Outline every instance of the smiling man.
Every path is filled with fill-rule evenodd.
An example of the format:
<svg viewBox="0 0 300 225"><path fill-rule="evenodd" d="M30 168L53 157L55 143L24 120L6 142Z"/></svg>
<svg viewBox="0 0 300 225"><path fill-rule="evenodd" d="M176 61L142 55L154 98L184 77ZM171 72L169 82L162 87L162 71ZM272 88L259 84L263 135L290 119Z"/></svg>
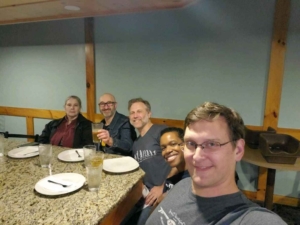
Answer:
<svg viewBox="0 0 300 225"><path fill-rule="evenodd" d="M184 139L183 141L184 132L182 128L174 127L168 127L161 131L160 143L162 151L162 155L168 164L169 164L173 171L169 175L165 182L163 193L156 201L153 206L155 207L164 199L166 195L173 187L177 183L181 180L190 176L185 163L183 151L183 145Z"/></svg>
<svg viewBox="0 0 300 225"><path fill-rule="evenodd" d="M183 145L184 139L183 141L184 132L182 128L172 127L168 127L161 131L160 144L162 151L162 155L167 162L170 166L171 167L176 169L174 173L169 177L167 179L165 182L164 192L166 192L170 190L173 186L181 180L185 178L189 177L189 174L185 163L183 151ZM163 196L159 198L158 203L162 200L164 196Z"/></svg>
<svg viewBox="0 0 300 225"><path fill-rule="evenodd" d="M187 168L190 174L191 178L184 179L175 185L166 197L156 208L147 221L146 225L161 224L184 224L188 225L209 224L241 224L245 225L252 224L286 224L278 215L248 200L238 188L235 181L235 171L236 163L242 159L244 152L244 124L240 115L233 110L217 103L206 102L194 109L188 114L185 120L184 151L184 156Z"/></svg>
<svg viewBox="0 0 300 225"><path fill-rule="evenodd" d="M127 155L131 155L131 147L133 142L136 138L136 133L134 127L129 123L129 119L125 115L121 114L116 111L117 107L117 103L114 96L109 93L104 93L99 99L99 109L102 114L105 118L101 121L104 125L104 127L98 131L98 137L101 141L101 148L104 152L112 154Z"/></svg>
<svg viewBox="0 0 300 225"><path fill-rule="evenodd" d="M141 98L130 99L128 106L130 123L138 130L139 134L138 138L134 142L132 148L133 157L139 162L140 167L144 170L145 174L143 181L146 190L149 190L149 194L145 195L145 199L141 199L139 203L133 208L130 214L134 214L133 215L128 222L126 218L123 224L133 225L135 224L144 225L149 215L152 206L159 196L163 193L164 183L171 169L162 156L160 145L160 132L167 126L163 125L152 124L150 119L151 115L151 107L149 102ZM143 208L144 204L149 207Z"/></svg>

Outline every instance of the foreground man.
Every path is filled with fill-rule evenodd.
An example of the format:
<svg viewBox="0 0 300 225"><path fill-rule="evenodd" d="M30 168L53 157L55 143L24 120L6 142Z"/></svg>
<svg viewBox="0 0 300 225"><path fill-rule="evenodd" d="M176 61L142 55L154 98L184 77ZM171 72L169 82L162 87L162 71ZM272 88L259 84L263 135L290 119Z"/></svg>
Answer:
<svg viewBox="0 0 300 225"><path fill-rule="evenodd" d="M156 208L147 221L146 225L161 224L184 224L188 225L209 224L271 224L286 224L278 215L248 200L238 188L235 181L235 169L236 163L242 159L244 152L244 124L242 118L233 110L221 105L214 103L207 102L192 110L187 116L185 120L184 151L184 155L187 167L191 177L182 180L172 189L166 197Z"/></svg>
<svg viewBox="0 0 300 225"><path fill-rule="evenodd" d="M129 122L129 118L121 114L116 111L117 107L117 103L114 96L110 93L106 93L101 96L99 100L99 109L105 118L101 121L104 125L103 129L100 129L97 136L101 141L101 148L104 152L112 154L127 155L131 155L131 147L133 142L136 138L136 133L134 128Z"/></svg>

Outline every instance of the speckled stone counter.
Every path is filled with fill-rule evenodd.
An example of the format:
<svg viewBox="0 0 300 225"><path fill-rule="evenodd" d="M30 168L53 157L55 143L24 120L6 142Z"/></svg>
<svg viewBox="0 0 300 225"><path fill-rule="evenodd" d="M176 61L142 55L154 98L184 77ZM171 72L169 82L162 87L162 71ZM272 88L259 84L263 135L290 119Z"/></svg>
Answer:
<svg viewBox="0 0 300 225"><path fill-rule="evenodd" d="M37 193L34 189L35 184L41 179L49 175L49 170L39 167L39 160L38 156L24 159L15 159L7 157L7 152L21 143L7 139L4 144L5 150L5 156L0 158L0 224L97 224L101 223L106 215L110 214L113 209L125 199L135 184L139 182L145 173L140 169L130 172L122 174L112 174L103 172L102 177L102 184L98 194L94 192L89 192L86 185L74 192L68 194L57 196L47 196ZM57 159L57 155L68 148L53 147L52 170L52 174L71 172L81 174L86 177L86 172L82 162L74 163L68 163L62 162ZM106 155L105 158L112 158L118 156L110 155Z"/></svg>

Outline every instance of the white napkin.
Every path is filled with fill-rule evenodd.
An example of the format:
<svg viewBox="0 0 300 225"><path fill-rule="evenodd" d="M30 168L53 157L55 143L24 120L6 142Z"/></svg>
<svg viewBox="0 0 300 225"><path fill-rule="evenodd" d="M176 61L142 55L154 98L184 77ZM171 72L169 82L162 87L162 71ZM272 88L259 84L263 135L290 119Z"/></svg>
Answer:
<svg viewBox="0 0 300 225"><path fill-rule="evenodd" d="M142 192L143 198L146 198L149 193L149 189L144 185L143 191ZM150 205L144 204L143 209L149 206Z"/></svg>
<svg viewBox="0 0 300 225"><path fill-rule="evenodd" d="M24 156L26 153L26 155L30 155L30 153L37 153L38 151L38 147L29 146L27 147L23 147L23 149L21 151L14 154L16 156Z"/></svg>
<svg viewBox="0 0 300 225"><path fill-rule="evenodd" d="M48 190L56 192L65 191L67 191L69 189L73 189L75 190L78 185L78 187L81 186L77 183L75 183L58 178L53 176L50 176L46 178L41 182L40 181L40 186ZM50 180L55 182L60 183L58 184L52 183L47 181ZM65 185L67 185L67 187L63 187L62 185L59 185L62 184Z"/></svg>

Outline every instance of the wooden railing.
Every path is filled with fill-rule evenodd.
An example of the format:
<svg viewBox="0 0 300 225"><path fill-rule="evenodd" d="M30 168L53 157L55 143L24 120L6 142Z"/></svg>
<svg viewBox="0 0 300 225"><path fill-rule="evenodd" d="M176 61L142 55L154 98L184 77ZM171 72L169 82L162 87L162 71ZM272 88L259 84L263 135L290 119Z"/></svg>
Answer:
<svg viewBox="0 0 300 225"><path fill-rule="evenodd" d="M26 126L27 134L31 135L35 134L34 127L34 118L47 119L52 119L50 120L61 118L65 115L65 111L57 110L38 109L30 108L26 108L10 107L0 106L0 115L23 117L27 118L26 119ZM168 126L183 127L183 120L179 120L160 118L152 118L151 121L156 124L164 124ZM101 114L96 114L88 116L87 113L83 112L82 115L89 119L89 117L95 118L94 119L90 119L94 122L102 121L103 117Z"/></svg>
<svg viewBox="0 0 300 225"><path fill-rule="evenodd" d="M65 111L55 110L38 109L30 108L24 108L10 107L0 106L0 115L23 117L26 117L26 122L27 134L31 135L35 134L34 129L34 118L51 119L56 119L61 118L65 115ZM277 195L274 195L274 203L282 204L286 205L295 206L300 206L300 199ZM165 124L168 126L183 127L184 121L182 120L178 120L162 118L152 118L151 121L155 124ZM300 140L300 130L298 129L281 128L277 128L277 133L283 133L288 134ZM258 196L259 192L243 191L248 198L254 200L262 200ZM103 116L100 114L95 114L92 116L95 122L102 120ZM247 125L248 129L258 130L262 130L264 126L257 126ZM81 113L86 117L88 118L87 113ZM264 174L259 174L260 178L266 175Z"/></svg>

